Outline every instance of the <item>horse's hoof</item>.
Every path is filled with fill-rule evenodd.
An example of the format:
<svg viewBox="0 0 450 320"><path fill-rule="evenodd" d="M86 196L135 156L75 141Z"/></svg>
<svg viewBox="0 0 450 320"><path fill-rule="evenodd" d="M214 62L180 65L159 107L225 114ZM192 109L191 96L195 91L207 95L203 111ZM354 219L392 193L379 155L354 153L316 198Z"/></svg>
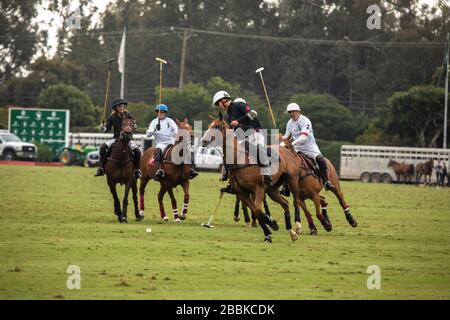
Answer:
<svg viewBox="0 0 450 320"><path fill-rule="evenodd" d="M313 229L311 230L310 231L310 235L317 236L318 233L317 230Z"/></svg>
<svg viewBox="0 0 450 320"><path fill-rule="evenodd" d="M166 216L161 219L165 222L167 222L169 220L167 216Z"/></svg>
<svg viewBox="0 0 450 320"><path fill-rule="evenodd" d="M128 223L127 218L122 218L118 221L120 221L120 223Z"/></svg>
<svg viewBox="0 0 450 320"><path fill-rule="evenodd" d="M265 236L264 242L272 243L272 239L271 239L270 235L266 235L268 236Z"/></svg>
<svg viewBox="0 0 450 320"><path fill-rule="evenodd" d="M295 224L295 228L294 230L297 235L298 235L302 234L303 230L303 228L301 224L299 223L301 222L296 222Z"/></svg>
<svg viewBox="0 0 450 320"><path fill-rule="evenodd" d="M258 226L257 222L252 222L251 225L253 228L257 228Z"/></svg>
<svg viewBox="0 0 450 320"><path fill-rule="evenodd" d="M186 214L181 214L179 217L180 220L185 220L186 218Z"/></svg>
<svg viewBox="0 0 450 320"><path fill-rule="evenodd" d="M177 218L173 220L175 221L173 222L180 224L181 222L182 221L178 218Z"/></svg>
<svg viewBox="0 0 450 320"><path fill-rule="evenodd" d="M247 228L251 228L252 226L250 222L246 222L246 226Z"/></svg>
<svg viewBox="0 0 450 320"><path fill-rule="evenodd" d="M232 219L236 222L239 222L240 220L240 218L239 217L235 217Z"/></svg>
<svg viewBox="0 0 450 320"><path fill-rule="evenodd" d="M292 241L294 241L298 240L299 237L298 236L296 232L291 229L289 231L290 236Z"/></svg>
<svg viewBox="0 0 450 320"><path fill-rule="evenodd" d="M273 220L272 223L272 228L274 231L278 231L279 230L279 226L276 220Z"/></svg>

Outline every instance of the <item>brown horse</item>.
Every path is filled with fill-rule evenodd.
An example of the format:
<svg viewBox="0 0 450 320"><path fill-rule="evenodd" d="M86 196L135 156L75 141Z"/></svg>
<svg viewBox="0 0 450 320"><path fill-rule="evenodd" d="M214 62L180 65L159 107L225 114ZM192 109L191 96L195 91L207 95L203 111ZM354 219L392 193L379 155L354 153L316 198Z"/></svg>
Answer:
<svg viewBox="0 0 450 320"><path fill-rule="evenodd" d="M327 211L327 206L326 199L319 195L323 187L323 182L319 175L314 175L311 171L307 169L306 161L302 158L300 168L299 185L299 189L301 200L301 206L304 211L307 218L311 235L317 234L317 229L314 224L312 217L307 208L304 200L309 199L313 201L316 211L316 215L319 219L326 230L331 232L331 223ZM330 189L334 194L338 200L344 212L347 221L353 228L357 227L357 222L350 212L349 208L350 206L345 202L343 194L341 190L338 176L334 167L330 161L326 159L328 170L328 175L331 182L335 188ZM297 153L290 142L291 136L286 139L282 140L282 145L286 147L290 152L301 159L301 156ZM321 221L320 216L323 216L327 220L329 227Z"/></svg>
<svg viewBox="0 0 450 320"><path fill-rule="evenodd" d="M236 135L228 140L227 131L230 127L222 118L220 113L220 118L213 118L207 130L202 138L202 142L204 147L215 141L218 137L218 143L222 145L224 160L227 159L227 154L231 154L232 164L224 162L230 171L231 175L230 181L233 188L236 192L237 197L247 206L256 217L264 233L264 241L272 242L269 226L275 231L279 229L278 223L262 211L264 196L266 192L272 200L280 204L284 210L285 224L292 241L298 240L298 235L301 231L300 221L296 222L295 230L292 229L289 207L289 202L279 194L279 186L286 181L293 192L297 217L297 210L300 206L298 187L299 170L298 169L298 159L283 148L276 151L277 146L271 148L271 152L278 152L279 157L278 170L272 176L272 185L269 187L265 186L261 177L260 169L259 165L250 162L250 156L243 146L237 142ZM239 164L237 160L243 154L246 164Z"/></svg>
<svg viewBox="0 0 450 320"><path fill-rule="evenodd" d="M249 227L257 227L257 220L255 215L253 213L251 216L251 220L248 211L248 207L243 204L242 205L242 211L244 216L244 220L248 228ZM235 207L234 212L234 218L233 218L235 222L239 222L240 220L239 216L240 200L236 197ZM263 202L264 208L264 212L269 216L271 216L270 209L267 202L266 198L265 196Z"/></svg>
<svg viewBox="0 0 450 320"><path fill-rule="evenodd" d="M156 167L151 163L155 149L155 146L146 150L143 155L141 161L142 178L139 190L140 196L140 213L143 217L145 208L144 197L146 185L152 179L160 182L160 189L158 195L158 200L161 219L164 221L168 221L163 202L164 195L167 191L171 199L174 221L178 223L185 219L188 211L189 201L189 179L190 163L186 164L185 163L177 164L173 163L171 159L165 158L161 166L165 173L164 178L155 178ZM182 144L186 145L190 140L192 134L193 136L193 129L186 118L183 122L174 119L179 129L176 142L172 150L178 149ZM177 202L172 190L179 185L182 186L184 194L184 203L181 215L178 214Z"/></svg>
<svg viewBox="0 0 450 320"><path fill-rule="evenodd" d="M397 178L397 182L401 182L402 178L405 183L407 182L411 182L412 178L414 174L414 165L412 164L408 164L396 162L395 160L390 159L388 163L388 167L392 167Z"/></svg>
<svg viewBox="0 0 450 320"><path fill-rule="evenodd" d="M429 159L429 160L424 163L418 163L416 166L416 185L420 185L420 180L423 174L425 180L424 183L427 184L427 176L429 177L428 182L428 183L431 187L431 176L434 164L434 162L432 158Z"/></svg>
<svg viewBox="0 0 450 320"><path fill-rule="evenodd" d="M119 222L122 223L127 223L127 218L128 196L130 189L132 190L136 221L141 221L143 217L139 213L137 199L137 182L134 173L134 167L131 154L128 146L129 142L132 138L132 134L134 130L134 123L132 119L125 119L122 123L120 138L112 145L105 167L105 171L109 188L114 200L114 210ZM125 184L125 189L122 208L121 207L116 188L116 183Z"/></svg>

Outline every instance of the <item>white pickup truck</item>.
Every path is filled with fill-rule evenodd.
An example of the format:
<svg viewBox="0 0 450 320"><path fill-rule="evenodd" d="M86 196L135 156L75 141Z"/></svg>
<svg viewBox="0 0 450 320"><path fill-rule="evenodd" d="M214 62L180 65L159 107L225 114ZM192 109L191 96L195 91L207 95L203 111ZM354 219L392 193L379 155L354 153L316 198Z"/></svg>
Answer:
<svg viewBox="0 0 450 320"><path fill-rule="evenodd" d="M213 148L199 147L196 153L195 158L195 167L198 169L217 170L221 170L222 162L223 162L222 157L221 151L217 148Z"/></svg>
<svg viewBox="0 0 450 320"><path fill-rule="evenodd" d="M37 148L34 144L21 141L16 135L10 133L6 130L0 130L0 154L3 159L6 160L24 159L33 160L37 157Z"/></svg>

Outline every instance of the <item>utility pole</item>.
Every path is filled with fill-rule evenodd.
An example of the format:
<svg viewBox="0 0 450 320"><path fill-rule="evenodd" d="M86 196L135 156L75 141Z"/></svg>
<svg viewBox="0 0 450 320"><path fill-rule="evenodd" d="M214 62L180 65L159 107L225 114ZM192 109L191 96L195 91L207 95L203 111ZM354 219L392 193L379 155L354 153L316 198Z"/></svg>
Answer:
<svg viewBox="0 0 450 320"><path fill-rule="evenodd" d="M182 46L181 61L180 65L181 65L180 71L179 86L180 91L183 87L184 81L185 67L185 63L187 47L187 40L193 36L196 36L196 34L191 34L186 30L184 30L182 36L179 33L178 35L182 40Z"/></svg>
<svg viewBox="0 0 450 320"><path fill-rule="evenodd" d="M447 149L447 132L448 112L448 88L449 74L450 68L449 64L450 46L450 33L448 33L447 36L447 45L445 61L446 71L445 89L444 116L444 121L443 142L443 149Z"/></svg>

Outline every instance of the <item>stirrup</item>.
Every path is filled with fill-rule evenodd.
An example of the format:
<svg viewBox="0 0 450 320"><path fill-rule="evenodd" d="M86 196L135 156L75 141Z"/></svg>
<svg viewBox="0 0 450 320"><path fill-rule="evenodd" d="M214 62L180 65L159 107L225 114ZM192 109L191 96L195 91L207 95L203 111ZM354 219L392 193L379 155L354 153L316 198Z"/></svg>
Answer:
<svg viewBox="0 0 450 320"><path fill-rule="evenodd" d="M335 188L333 184L331 182L327 181L324 183L324 187L326 191L331 190L329 189L333 189Z"/></svg>
<svg viewBox="0 0 450 320"><path fill-rule="evenodd" d="M197 176L200 174L193 169L191 169L189 179L193 179Z"/></svg>
<svg viewBox="0 0 450 320"><path fill-rule="evenodd" d="M165 175L165 174L164 170L160 168L160 169L157 170L155 174L156 178L157 177L163 178Z"/></svg>

